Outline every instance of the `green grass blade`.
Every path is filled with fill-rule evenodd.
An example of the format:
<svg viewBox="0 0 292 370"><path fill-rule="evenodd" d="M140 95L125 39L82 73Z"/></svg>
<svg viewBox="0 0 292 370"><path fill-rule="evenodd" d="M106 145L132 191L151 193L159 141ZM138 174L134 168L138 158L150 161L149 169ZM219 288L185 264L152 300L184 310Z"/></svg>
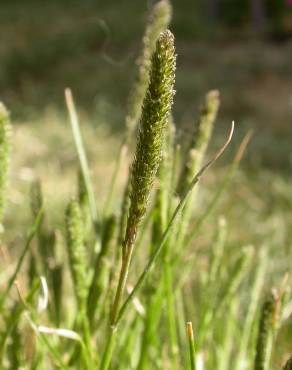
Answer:
<svg viewBox="0 0 292 370"><path fill-rule="evenodd" d="M0 306L1 308L5 301L13 285L22 266L26 255L28 252L32 241L36 235L41 224L43 214L43 210L41 209L36 217L32 227L29 233L28 234L25 245L16 265L15 269L11 277L8 282L7 287L4 293L1 297Z"/></svg>
<svg viewBox="0 0 292 370"><path fill-rule="evenodd" d="M90 177L88 162L82 138L79 121L73 98L71 90L68 87L65 91L65 97L70 119L71 127L75 143L79 161L82 174L86 188L88 196L90 212L92 221L96 229L98 229L98 215L95 197Z"/></svg>

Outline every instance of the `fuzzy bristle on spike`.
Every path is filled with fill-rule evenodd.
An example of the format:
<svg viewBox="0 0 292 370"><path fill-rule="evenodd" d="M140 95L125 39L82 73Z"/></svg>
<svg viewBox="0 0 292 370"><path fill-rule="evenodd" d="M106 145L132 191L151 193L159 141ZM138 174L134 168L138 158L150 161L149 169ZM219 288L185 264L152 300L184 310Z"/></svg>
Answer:
<svg viewBox="0 0 292 370"><path fill-rule="evenodd" d="M152 65L149 86L144 100L135 156L131 171L131 187L130 198L131 202L126 232L126 240L130 241L135 238L138 225L145 213L151 188L160 163L164 133L173 100L174 93L175 67L176 57L175 59L174 38L171 31L167 30L160 35L157 43L156 50L152 58Z"/></svg>

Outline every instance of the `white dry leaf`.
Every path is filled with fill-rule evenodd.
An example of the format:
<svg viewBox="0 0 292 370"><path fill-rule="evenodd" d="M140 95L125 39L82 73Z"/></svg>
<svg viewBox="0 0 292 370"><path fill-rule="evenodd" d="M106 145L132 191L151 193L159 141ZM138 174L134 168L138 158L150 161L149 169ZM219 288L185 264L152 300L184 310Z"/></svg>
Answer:
<svg viewBox="0 0 292 370"><path fill-rule="evenodd" d="M137 312L143 317L145 316L145 309L138 297L134 297L132 301L132 303ZM132 292L133 288L130 284L129 286L128 284L127 289L128 294L130 294Z"/></svg>
<svg viewBox="0 0 292 370"><path fill-rule="evenodd" d="M70 339L81 342L81 338L77 332L67 329L61 328L48 328L50 327L43 326L39 325L41 326L37 326L37 331L44 334L51 334L56 335Z"/></svg>
<svg viewBox="0 0 292 370"><path fill-rule="evenodd" d="M290 301L286 304L286 305L283 310L283 314L282 317L283 321L285 321L289 319L292 315L292 300Z"/></svg>
<svg viewBox="0 0 292 370"><path fill-rule="evenodd" d="M41 293L38 300L38 305L37 309L38 313L41 313L47 309L48 303L48 298L49 294L48 287L46 280L44 276L42 276L40 277L41 287Z"/></svg>
<svg viewBox="0 0 292 370"><path fill-rule="evenodd" d="M199 352L196 357L196 369L199 370L204 370L204 356L202 352Z"/></svg>

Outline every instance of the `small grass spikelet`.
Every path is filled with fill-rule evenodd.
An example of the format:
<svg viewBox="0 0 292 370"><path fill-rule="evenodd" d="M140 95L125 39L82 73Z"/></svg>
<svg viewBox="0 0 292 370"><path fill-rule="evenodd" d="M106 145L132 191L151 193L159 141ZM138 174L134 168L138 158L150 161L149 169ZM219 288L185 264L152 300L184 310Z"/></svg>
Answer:
<svg viewBox="0 0 292 370"><path fill-rule="evenodd" d="M11 135L10 117L9 113L4 105L0 101L0 224L2 224L4 212L7 186L9 165L9 160L11 148L10 137Z"/></svg>
<svg viewBox="0 0 292 370"><path fill-rule="evenodd" d="M269 369L270 355L271 357L272 341L273 334L276 324L277 308L278 302L278 298L276 292L272 291L266 297L264 301L261 309L256 349L256 353L254 370L265 370Z"/></svg>
<svg viewBox="0 0 292 370"><path fill-rule="evenodd" d="M201 109L199 120L195 128L195 132L189 145L189 148L187 152L187 156L184 167L182 171L179 183L179 193L182 194L189 185L192 179L193 174L197 172L201 165L212 134L214 123L216 119L220 103L220 98L218 90L212 90L206 95L204 103Z"/></svg>
<svg viewBox="0 0 292 370"><path fill-rule="evenodd" d="M84 244L84 231L81 211L78 203L76 200L72 200L67 207L66 214L66 221L67 243L69 259L69 263L71 271L77 303L79 308L85 308L85 304L87 295L87 269L86 256Z"/></svg>
<svg viewBox="0 0 292 370"><path fill-rule="evenodd" d="M155 49L156 42L161 32L163 32L169 25L171 18L172 11L171 6L168 0L162 0L157 3L154 6L148 17L147 25L143 39L143 46L141 54L137 61L138 67L138 71L132 91L130 92L128 106L128 113L126 116L126 125L130 134L133 132L139 119L141 112L141 107L148 83L150 68L151 70L151 57Z"/></svg>

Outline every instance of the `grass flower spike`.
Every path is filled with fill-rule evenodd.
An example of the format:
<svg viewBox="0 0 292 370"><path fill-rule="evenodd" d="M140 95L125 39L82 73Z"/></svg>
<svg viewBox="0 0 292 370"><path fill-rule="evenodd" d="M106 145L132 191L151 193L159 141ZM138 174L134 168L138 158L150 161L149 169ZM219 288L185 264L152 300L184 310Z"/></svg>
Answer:
<svg viewBox="0 0 292 370"><path fill-rule="evenodd" d="M214 123L216 119L220 103L220 98L218 90L211 90L206 96L205 101L201 109L200 117L195 129L195 132L189 145L189 148L185 164L181 176L179 193L182 194L189 185L192 179L194 173L198 171L202 164L203 159L210 140L213 129Z"/></svg>
<svg viewBox="0 0 292 370"><path fill-rule="evenodd" d="M149 87L144 100L142 111L142 116L139 131L135 157L131 173L131 191L130 196L131 202L126 232L126 238L124 247L127 248L127 244L133 244L136 234L138 225L145 213L148 199L153 182L160 163L164 134L173 99L174 91L173 89L175 76L175 61L174 38L170 31L165 31L160 37L157 43L156 51L152 58L152 66Z"/></svg>
<svg viewBox="0 0 292 370"><path fill-rule="evenodd" d="M84 233L81 210L77 201L72 200L67 207L66 216L67 243L68 249L69 261L74 287L76 298L79 308L84 309L86 301L87 293L87 285L86 283L87 279L86 260L84 244Z"/></svg>
<svg viewBox="0 0 292 370"><path fill-rule="evenodd" d="M156 49L152 57L149 85L144 99L135 155L135 159L131 168L130 181L130 206L122 252L122 263L119 278L119 280L110 314L110 330L100 369L105 370L109 368L111 356L113 349L113 336L126 283L129 271L130 264L139 225L142 219L145 214L151 189L161 160L165 130L173 101L176 60L174 44L174 37L170 31L166 30L160 36L156 44Z"/></svg>
<svg viewBox="0 0 292 370"><path fill-rule="evenodd" d="M155 4L150 14L149 15L147 25L143 39L143 46L141 54L137 62L139 68L134 86L129 96L129 110L126 119L126 125L129 131L130 135L135 128L141 113L141 107L147 87L151 65L151 57L155 49L156 42L161 32L165 31L169 24L170 23L172 11L171 6L168 0L162 0Z"/></svg>
<svg viewBox="0 0 292 370"><path fill-rule="evenodd" d="M256 353L254 370L268 370L271 355L273 335L274 330L275 326L278 298L276 293L272 291L265 299L262 306L260 319L259 324L257 344L256 349Z"/></svg>

